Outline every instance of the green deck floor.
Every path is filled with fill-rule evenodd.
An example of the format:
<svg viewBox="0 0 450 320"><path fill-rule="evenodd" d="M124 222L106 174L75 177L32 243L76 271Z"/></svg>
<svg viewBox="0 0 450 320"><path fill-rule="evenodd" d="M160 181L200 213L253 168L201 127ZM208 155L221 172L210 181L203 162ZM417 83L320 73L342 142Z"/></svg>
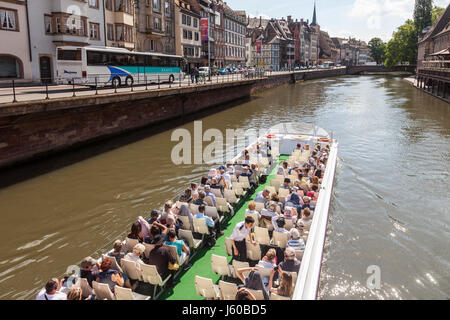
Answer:
<svg viewBox="0 0 450 320"><path fill-rule="evenodd" d="M259 185L254 193L247 202L244 203L231 219L224 224L222 224L222 230L224 231L224 235L217 239L216 245L211 249L201 248L194 258L191 261L192 267L181 275L177 280L175 286L166 290L159 298L161 300L203 300L203 297L197 295L195 287L195 276L198 275L203 277L212 279L214 283L218 283L220 276L212 272L211 263L211 255L214 254L227 257L229 264L233 258L227 256L225 244L225 238L230 237L236 224L244 220L245 212L250 201L253 200L257 192L264 190L266 186L270 185L270 180L275 177L278 165L275 167L267 179L266 183ZM279 161L287 159L287 156L280 156Z"/></svg>

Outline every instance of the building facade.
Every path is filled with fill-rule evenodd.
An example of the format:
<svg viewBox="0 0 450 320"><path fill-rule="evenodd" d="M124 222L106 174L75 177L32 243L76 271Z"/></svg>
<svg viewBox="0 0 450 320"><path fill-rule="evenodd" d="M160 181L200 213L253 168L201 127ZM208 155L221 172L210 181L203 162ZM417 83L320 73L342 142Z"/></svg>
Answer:
<svg viewBox="0 0 450 320"><path fill-rule="evenodd" d="M202 45L200 31L200 19L201 17L197 8L191 5L190 3L179 0L175 0L175 16L176 34L175 39L176 54L182 56L186 59L186 72L190 73L193 68L201 66L201 55Z"/></svg>
<svg viewBox="0 0 450 320"><path fill-rule="evenodd" d="M32 65L32 81L53 82L58 76L56 73L56 47L61 46L105 46L105 26L103 0L88 0L84 1L72 0L40 0L38 1L27 1L28 6L30 30Z"/></svg>
<svg viewBox="0 0 450 320"><path fill-rule="evenodd" d="M167 54L175 54L176 50L175 45L175 5L174 0L135 0L136 2L135 24L136 28L135 32L136 38L135 45L136 51L143 52L155 52Z"/></svg>
<svg viewBox="0 0 450 320"><path fill-rule="evenodd" d="M0 83L4 81L17 80L32 81L31 49L29 31L29 27L27 21L27 7L25 1L0 1L0 41L1 45L0 58Z"/></svg>
<svg viewBox="0 0 450 320"><path fill-rule="evenodd" d="M224 41L225 64L226 66L235 67L241 67L245 65L245 39L247 31L247 21L242 15L235 12L225 3L223 3L224 30L225 42Z"/></svg>

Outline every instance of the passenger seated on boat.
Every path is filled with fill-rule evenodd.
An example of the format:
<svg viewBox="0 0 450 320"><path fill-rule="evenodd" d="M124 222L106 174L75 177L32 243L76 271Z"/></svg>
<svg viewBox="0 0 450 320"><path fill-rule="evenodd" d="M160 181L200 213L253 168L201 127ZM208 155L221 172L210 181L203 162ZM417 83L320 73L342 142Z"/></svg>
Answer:
<svg viewBox="0 0 450 320"><path fill-rule="evenodd" d="M199 186L200 188L204 188L205 186L209 184L208 181L208 177L205 177L205 176L201 178L201 181Z"/></svg>
<svg viewBox="0 0 450 320"><path fill-rule="evenodd" d="M284 189L291 190L290 186L291 180L289 178L285 178L283 183L280 187Z"/></svg>
<svg viewBox="0 0 450 320"><path fill-rule="evenodd" d="M259 214L258 210L257 212L256 209L256 203L254 201L250 201L252 202L249 202L248 207L245 212L246 213L256 214L255 213Z"/></svg>
<svg viewBox="0 0 450 320"><path fill-rule="evenodd" d="M103 259L100 267L100 271L96 280L99 283L109 284L108 285L113 293L116 285L123 287L131 288L131 285L129 281L126 277L126 275L122 275L116 270L111 269L112 262L110 258ZM135 246L141 246L145 248L142 244L138 244Z"/></svg>
<svg viewBox="0 0 450 320"><path fill-rule="evenodd" d="M37 294L36 299L37 300L67 300L67 296L64 292L59 292L60 287L60 283L58 279L56 278L52 278L52 279L48 281L43 289Z"/></svg>
<svg viewBox="0 0 450 320"><path fill-rule="evenodd" d="M249 166L250 164L250 156L247 154L246 153L244 160L242 164L245 165Z"/></svg>
<svg viewBox="0 0 450 320"><path fill-rule="evenodd" d="M67 295L67 300L83 300L83 298L82 297L82 289L78 287L73 287L69 292ZM89 297L85 299L84 300L90 300L90 297Z"/></svg>
<svg viewBox="0 0 450 320"><path fill-rule="evenodd" d="M269 202L270 190L266 189L265 190L258 192L255 197L254 202L260 203L264 203L265 204L268 200Z"/></svg>
<svg viewBox="0 0 450 320"><path fill-rule="evenodd" d="M165 242L166 239L168 230L166 226L161 224L157 222L154 222L151 227L149 237L145 238L145 243L151 244L155 244L155 240L157 237L158 235L161 239L161 236Z"/></svg>
<svg viewBox="0 0 450 320"><path fill-rule="evenodd" d="M126 236L130 239L140 240L139 241L139 242L143 242L142 228L140 223L137 221L132 224L132 225L130 233Z"/></svg>
<svg viewBox="0 0 450 320"><path fill-rule="evenodd" d="M163 245L163 240L160 236L156 236L154 240L155 240L155 248L150 251L149 255L148 264L151 265L155 265L162 279L166 279L169 274L169 268L168 270L169 263L176 264L176 259L171 253L169 248Z"/></svg>
<svg viewBox="0 0 450 320"><path fill-rule="evenodd" d="M239 288L236 295L235 300L244 301L252 301L256 300L256 299L252 293L246 288L244 287L240 287L242 288Z"/></svg>
<svg viewBox="0 0 450 320"><path fill-rule="evenodd" d="M250 168L251 168L252 174L249 178L250 183L251 181L255 181L254 182L258 181L258 175L257 171L258 169L258 165L254 164L252 164Z"/></svg>
<svg viewBox="0 0 450 320"><path fill-rule="evenodd" d="M208 180L212 180L213 178L217 178L219 174L218 173L217 169L214 168L210 170L208 174Z"/></svg>
<svg viewBox="0 0 450 320"><path fill-rule="evenodd" d="M288 162L284 161L283 163L282 161L282 166L279 166L277 170L277 175L284 175L284 176L288 175L288 170L289 172L288 166Z"/></svg>
<svg viewBox="0 0 450 320"><path fill-rule="evenodd" d="M279 196L278 195L274 193L271 197L271 201L272 201L277 205L275 206L279 207L281 212L285 211L284 210L284 205L280 200ZM277 209L276 210L277 212Z"/></svg>
<svg viewBox="0 0 450 320"><path fill-rule="evenodd" d="M248 177L250 185L253 187L257 187L255 186L257 185L253 177L254 171L249 168L249 166L243 166L243 172L239 175L241 176Z"/></svg>
<svg viewBox="0 0 450 320"><path fill-rule="evenodd" d="M215 194L211 192L212 184L211 186L207 185L204 190L205 197L204 198L202 194L200 197L205 203L201 203L198 205L202 204L207 205L205 201L204 199L207 197L210 197L213 203L213 206L216 206L216 198ZM213 179L213 181L217 182L217 180Z"/></svg>
<svg viewBox="0 0 450 320"><path fill-rule="evenodd" d="M285 219L283 215L279 216L278 215L272 217L272 223L275 231L289 235L289 230L286 230L284 227L286 223L285 224Z"/></svg>
<svg viewBox="0 0 450 320"><path fill-rule="evenodd" d="M290 167L288 173L290 174L288 175L293 175L294 173L298 173L299 169L301 169L300 163L296 161L295 160L294 165L291 169Z"/></svg>
<svg viewBox="0 0 450 320"><path fill-rule="evenodd" d="M268 208L261 211L261 217L259 223L259 227L265 228L272 229L272 218L274 217L278 217L277 213L276 212L276 204L272 201L270 201Z"/></svg>
<svg viewBox="0 0 450 320"><path fill-rule="evenodd" d="M98 269L100 268L100 264L94 259L91 257L86 257L81 261L80 278L86 278L86 279L91 287L92 285L92 281L95 281L98 275ZM94 268L97 267L96 269Z"/></svg>
<svg viewBox="0 0 450 320"><path fill-rule="evenodd" d="M189 253L189 246L188 248L183 240L178 240L177 237L176 233L174 229L169 229L167 236L169 238L165 242L166 245L171 245L176 247L177 248L177 252L181 262L185 261L186 258Z"/></svg>
<svg viewBox="0 0 450 320"><path fill-rule="evenodd" d="M114 243L113 249L106 254L110 257L114 257L116 260L118 265L120 265L120 262L124 255L122 251L123 247L123 242L120 240L116 240Z"/></svg>
<svg viewBox="0 0 450 320"><path fill-rule="evenodd" d="M286 200L285 207L290 207L295 208L297 212L300 210L302 205L300 196L298 194L296 191L292 191L294 192L290 194Z"/></svg>
<svg viewBox="0 0 450 320"><path fill-rule="evenodd" d="M143 264L144 262L141 258L143 257L142 256L145 251L145 246L142 244L137 244L133 247L133 251L126 254L124 258L126 260L135 262L139 264ZM140 270L140 266L137 265L137 266Z"/></svg>
<svg viewBox="0 0 450 320"><path fill-rule="evenodd" d="M303 233L303 230L311 225L312 221L312 217L311 212L309 208L305 208L305 209L301 211L301 219L297 221L297 225L300 231Z"/></svg>
<svg viewBox="0 0 450 320"><path fill-rule="evenodd" d="M298 214L296 208L292 207L285 207L283 213L285 220L291 220L295 226L298 216Z"/></svg>
<svg viewBox="0 0 450 320"><path fill-rule="evenodd" d="M198 198L199 186L197 183L191 183L191 187L190 187L191 189L192 197L195 201L196 198Z"/></svg>
<svg viewBox="0 0 450 320"><path fill-rule="evenodd" d="M226 172L226 167L222 165L219 169L220 174L219 183L221 185L225 188L223 189L232 189L232 183L230 174Z"/></svg>
<svg viewBox="0 0 450 320"><path fill-rule="evenodd" d="M263 292L264 300L269 300L269 296L260 273L255 267L252 267L248 268L241 268L237 270L237 274L240 280L244 283L244 287L248 289L255 290L260 290ZM243 273L249 271L251 271L250 272L247 278L244 278Z"/></svg>
<svg viewBox="0 0 450 320"><path fill-rule="evenodd" d="M257 266L262 267L262 268L273 269L277 264L277 258L276 251L274 248L270 248L267 252L265 256L258 262ZM269 282L269 277L263 277L263 281L266 288L266 290Z"/></svg>
<svg viewBox="0 0 450 320"><path fill-rule="evenodd" d="M287 247L293 248L295 250L304 250L305 248L305 244L303 239L300 234L300 233L296 228L292 228L290 231L289 239L288 242Z"/></svg>
<svg viewBox="0 0 450 320"><path fill-rule="evenodd" d="M205 189L205 191L207 187L209 187L213 189L217 189L220 190L221 194L223 194L223 191L224 187L220 184L219 183L219 179L217 178L213 178L212 177L210 186L206 186ZM207 195L208 197L208 194Z"/></svg>
<svg viewBox="0 0 450 320"><path fill-rule="evenodd" d="M185 216L189 218L190 225L191 227L191 232L193 229L193 216L189 209L188 205L184 204L182 204L178 213L178 216Z"/></svg>
<svg viewBox="0 0 450 320"><path fill-rule="evenodd" d="M139 216L137 221L140 223L141 227L141 235L144 240L145 238L145 237L149 235L150 227L149 223L141 216Z"/></svg>
<svg viewBox="0 0 450 320"><path fill-rule="evenodd" d="M220 220L218 216L214 221L213 219L209 217L204 215L205 211L206 210L205 205L200 205L198 208L198 214L194 217L200 219L205 219L207 227L208 227L210 234L214 234L214 228L216 231L216 237L219 235L223 235L224 233L220 229Z"/></svg>
<svg viewBox="0 0 450 320"><path fill-rule="evenodd" d="M280 285L277 289L273 287L273 283L275 272L276 271L273 271L270 278L269 283L269 292L272 293L282 296L287 297L291 297L293 293L294 288L292 276L290 273L286 272L279 272L280 275L281 273L280 280Z"/></svg>
<svg viewBox="0 0 450 320"><path fill-rule="evenodd" d="M162 224L166 224L167 222L167 216L170 214L175 214L176 212L173 208L173 202L170 200L166 202L164 206L164 210L162 214L161 213L160 222Z"/></svg>
<svg viewBox="0 0 450 320"><path fill-rule="evenodd" d="M174 229L176 230L176 234L178 234L178 231L183 225L182 221L177 218L173 215L168 215L166 226L169 229Z"/></svg>
<svg viewBox="0 0 450 320"><path fill-rule="evenodd" d="M301 210L304 210L306 208L311 209L309 210L314 211L315 207L311 205L310 204L311 198L307 196L304 196L303 199L303 203L305 203L301 206Z"/></svg>
<svg viewBox="0 0 450 320"><path fill-rule="evenodd" d="M192 194L192 190L188 188L188 189L185 190L184 194L180 196L179 200L180 202L191 203L193 200Z"/></svg>
<svg viewBox="0 0 450 320"><path fill-rule="evenodd" d="M227 162L227 168L226 170L229 175L231 175L235 174L235 167L233 163L231 162ZM230 177L231 179L231 176Z"/></svg>
<svg viewBox="0 0 450 320"><path fill-rule="evenodd" d="M207 203L205 201L206 195L205 191L199 191L199 198L195 199L194 202L195 205L207 205ZM210 186L207 186L204 188L208 187Z"/></svg>
<svg viewBox="0 0 450 320"><path fill-rule="evenodd" d="M284 253L285 260L278 265L279 268L278 271L296 272L298 274L300 267L301 263L296 257L295 251L292 247L287 247Z"/></svg>
<svg viewBox="0 0 450 320"><path fill-rule="evenodd" d="M148 222L151 226L153 223L153 222L158 221L160 214L158 211L154 210L153 210L150 215L150 220L149 218Z"/></svg>

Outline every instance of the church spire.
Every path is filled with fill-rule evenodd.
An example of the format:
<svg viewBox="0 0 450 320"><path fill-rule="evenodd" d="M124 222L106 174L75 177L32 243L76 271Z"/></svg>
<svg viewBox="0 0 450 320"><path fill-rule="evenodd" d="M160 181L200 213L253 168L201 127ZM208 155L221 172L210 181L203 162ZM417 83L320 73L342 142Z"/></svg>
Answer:
<svg viewBox="0 0 450 320"><path fill-rule="evenodd" d="M315 26L319 25L317 23L316 8L316 2L314 2L314 6L313 19L311 25L311 26Z"/></svg>

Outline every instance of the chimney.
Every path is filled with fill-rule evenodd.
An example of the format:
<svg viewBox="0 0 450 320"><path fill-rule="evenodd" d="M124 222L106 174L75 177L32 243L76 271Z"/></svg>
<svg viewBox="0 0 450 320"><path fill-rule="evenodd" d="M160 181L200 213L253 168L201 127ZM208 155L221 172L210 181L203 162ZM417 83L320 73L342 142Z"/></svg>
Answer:
<svg viewBox="0 0 450 320"><path fill-rule="evenodd" d="M309 25L309 19L307 19L307 25Z"/></svg>
<svg viewBox="0 0 450 320"><path fill-rule="evenodd" d="M290 16L287 16L287 20L289 24L290 23L292 22L292 16L288 15Z"/></svg>

